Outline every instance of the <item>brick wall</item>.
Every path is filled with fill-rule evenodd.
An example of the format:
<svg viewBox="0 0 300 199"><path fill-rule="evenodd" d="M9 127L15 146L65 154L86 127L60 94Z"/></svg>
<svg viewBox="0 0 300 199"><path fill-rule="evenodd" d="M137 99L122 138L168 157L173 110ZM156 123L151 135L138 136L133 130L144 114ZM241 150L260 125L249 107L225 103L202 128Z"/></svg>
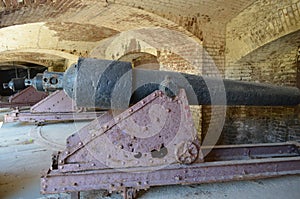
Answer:
<svg viewBox="0 0 300 199"><path fill-rule="evenodd" d="M225 124L219 144L234 144L257 143L261 143L295 141L300 141L300 121L297 114L298 109L291 107L271 107L273 108L265 107L227 107L227 115Z"/></svg>
<svg viewBox="0 0 300 199"><path fill-rule="evenodd" d="M225 77L229 79L274 84L284 86L296 86L297 82L297 64L296 59L298 46L296 45L300 43L299 25L298 25L300 1L281 1L275 0L271 1L265 0L259 0L246 9L230 22L227 27L227 36ZM228 107L226 121L220 140L221 144L263 143L266 142L281 142L293 140L300 140L300 121L298 117L298 109L294 107L243 107Z"/></svg>
<svg viewBox="0 0 300 199"><path fill-rule="evenodd" d="M300 0L294 0L257 0L257 1L240 13L227 24L227 37L226 41L227 53L226 58L228 62L234 62L258 48L285 35L299 30L300 24Z"/></svg>

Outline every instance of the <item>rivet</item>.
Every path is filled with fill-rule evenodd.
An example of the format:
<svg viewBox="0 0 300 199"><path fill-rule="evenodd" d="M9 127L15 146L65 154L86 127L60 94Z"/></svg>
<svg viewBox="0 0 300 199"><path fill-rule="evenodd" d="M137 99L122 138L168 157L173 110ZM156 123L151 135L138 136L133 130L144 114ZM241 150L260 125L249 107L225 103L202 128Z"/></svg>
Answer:
<svg viewBox="0 0 300 199"><path fill-rule="evenodd" d="M95 137L97 135L93 133L92 136L93 137Z"/></svg>
<svg viewBox="0 0 300 199"><path fill-rule="evenodd" d="M153 97L156 97L156 93L153 93Z"/></svg>
<svg viewBox="0 0 300 199"><path fill-rule="evenodd" d="M63 188L63 190L67 190L67 188Z"/></svg>
<svg viewBox="0 0 300 199"><path fill-rule="evenodd" d="M144 99L143 101L142 99L141 104L144 105L145 103Z"/></svg>
<svg viewBox="0 0 300 199"><path fill-rule="evenodd" d="M80 146L84 143L81 142L79 142L78 145Z"/></svg>
<svg viewBox="0 0 300 199"><path fill-rule="evenodd" d="M123 149L125 147L123 145L119 145L118 148Z"/></svg>
<svg viewBox="0 0 300 199"><path fill-rule="evenodd" d="M43 188L46 189L47 187L47 185L43 185Z"/></svg>
<svg viewBox="0 0 300 199"><path fill-rule="evenodd" d="M63 163L63 160L59 160L60 163Z"/></svg>
<svg viewBox="0 0 300 199"><path fill-rule="evenodd" d="M129 108L129 112L132 113L133 111L132 107L130 110Z"/></svg>
<svg viewBox="0 0 300 199"><path fill-rule="evenodd" d="M140 182L135 183L139 186L140 184L141 186L141 182Z"/></svg>
<svg viewBox="0 0 300 199"><path fill-rule="evenodd" d="M77 167L80 167L80 164L77 164Z"/></svg>
<svg viewBox="0 0 300 199"><path fill-rule="evenodd" d="M95 163L92 163L91 166L96 166Z"/></svg>
<svg viewBox="0 0 300 199"><path fill-rule="evenodd" d="M123 161L122 164L123 165L127 164Z"/></svg>
<svg viewBox="0 0 300 199"><path fill-rule="evenodd" d="M55 189L54 187L53 191L57 191L56 187Z"/></svg>
<svg viewBox="0 0 300 199"><path fill-rule="evenodd" d="M144 182L145 186L146 185L150 183L147 181Z"/></svg>
<svg viewBox="0 0 300 199"><path fill-rule="evenodd" d="M59 166L60 169L64 169L64 166Z"/></svg>
<svg viewBox="0 0 300 199"><path fill-rule="evenodd" d="M69 153L69 151L66 151L65 154L68 155Z"/></svg>
<svg viewBox="0 0 300 199"><path fill-rule="evenodd" d="M131 138L132 139L136 139L136 137L132 135Z"/></svg>
<svg viewBox="0 0 300 199"><path fill-rule="evenodd" d="M169 109L166 109L167 114L168 113L172 111L168 108Z"/></svg>
<svg viewBox="0 0 300 199"><path fill-rule="evenodd" d="M111 155L107 155L108 160L110 157L111 159Z"/></svg>
<svg viewBox="0 0 300 199"><path fill-rule="evenodd" d="M181 177L177 176L176 175L175 180L181 180Z"/></svg>

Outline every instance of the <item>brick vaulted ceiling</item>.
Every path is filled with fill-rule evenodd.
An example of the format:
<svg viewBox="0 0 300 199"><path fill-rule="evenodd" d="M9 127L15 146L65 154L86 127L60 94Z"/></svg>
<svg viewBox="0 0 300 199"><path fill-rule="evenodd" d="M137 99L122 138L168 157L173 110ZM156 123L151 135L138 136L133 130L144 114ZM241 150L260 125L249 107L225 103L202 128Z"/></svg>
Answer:
<svg viewBox="0 0 300 199"><path fill-rule="evenodd" d="M247 9L251 8L256 5L268 5L273 0L156 0L55 0L0 0L0 35L1 39L0 46L0 61L12 61L13 58L21 62L25 56L27 60L32 55L35 59L26 61L36 61L36 54L44 54L46 58L50 54L59 59L64 58L71 61L66 61L66 66L80 56L88 56L93 49L98 46L101 41L114 36L125 31L146 27L161 27L179 31L193 38L196 42L201 43L213 59L218 68L224 72L225 68L225 53L229 55L226 59L232 55L238 54L233 49L228 50L228 44L233 44L230 46L238 46L233 42L240 42L239 37L235 37L231 29L237 30L239 27L230 28L235 21L252 14L242 14L248 13ZM242 21L252 20L252 16L244 19ZM259 42L254 48L261 47ZM247 33L245 38L242 42L248 38Z"/></svg>
<svg viewBox="0 0 300 199"><path fill-rule="evenodd" d="M179 30L198 39L212 56L220 67L224 67L225 35L225 24L256 0L171 0L161 0L157 1L139 0L32 0L0 0L0 37L7 37L1 41L0 52L7 51L11 54L13 50L20 50L18 47L25 49L27 57L30 55L28 51L35 54L32 49L43 49L56 50L81 56L88 56L89 52L96 46L99 41L112 36L118 33L136 28L156 26L171 29ZM12 29L5 29L16 26L25 24L12 34ZM42 22L34 27L30 25L29 30L26 24ZM30 38L27 42L28 34L39 38ZM10 57L16 58L19 54L13 53ZM46 35L51 36L48 40ZM24 34L22 32L26 30Z"/></svg>
<svg viewBox="0 0 300 199"><path fill-rule="evenodd" d="M8 26L22 23L49 20L53 20L66 14L71 12L75 14L79 13L86 9L98 15L105 11L108 6L114 4L132 7L144 10L167 18L171 16L193 17L208 21L212 21L227 22L256 0L184 0L186 1L178 0L161 0L157 1L139 0L101 0L103 1L95 0L59 0L0 0L1 18L1 26ZM102 4L102 9L98 6ZM122 15L121 11L119 14Z"/></svg>

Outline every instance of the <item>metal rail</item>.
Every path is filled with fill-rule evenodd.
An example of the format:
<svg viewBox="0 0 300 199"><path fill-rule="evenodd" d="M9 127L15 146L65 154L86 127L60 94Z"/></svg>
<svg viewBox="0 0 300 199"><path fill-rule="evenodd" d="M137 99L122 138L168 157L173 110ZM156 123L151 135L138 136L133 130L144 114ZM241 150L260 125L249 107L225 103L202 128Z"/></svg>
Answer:
<svg viewBox="0 0 300 199"><path fill-rule="evenodd" d="M125 199L134 198L134 192L143 189L147 189L152 186L157 186L181 184L192 184L222 182L236 180L248 180L275 177L294 174L300 174L300 160L299 145L288 143L280 144L259 144L255 145L221 146L213 149L205 159L208 162L202 163L196 163L189 165L177 164L173 164L161 169L156 170L155 167L132 167L125 170L112 169L108 168L99 170L92 169L79 171L62 171L58 168L49 171L41 180L42 193L78 192L83 191L104 189L110 192L117 191L123 191ZM74 164L78 168L85 168L86 165ZM78 197L78 193L72 195ZM54 164L51 168L55 168Z"/></svg>

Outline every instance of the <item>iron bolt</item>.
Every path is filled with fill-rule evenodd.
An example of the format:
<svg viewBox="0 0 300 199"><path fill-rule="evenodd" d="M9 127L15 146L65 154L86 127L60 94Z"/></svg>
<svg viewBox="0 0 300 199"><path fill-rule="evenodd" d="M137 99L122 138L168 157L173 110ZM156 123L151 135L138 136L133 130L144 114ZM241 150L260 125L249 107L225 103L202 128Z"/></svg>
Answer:
<svg viewBox="0 0 300 199"><path fill-rule="evenodd" d="M179 180L177 181L181 180L181 177L180 176L175 176L175 180Z"/></svg>
<svg viewBox="0 0 300 199"><path fill-rule="evenodd" d="M131 136L131 139L136 139L136 137L135 136Z"/></svg>

